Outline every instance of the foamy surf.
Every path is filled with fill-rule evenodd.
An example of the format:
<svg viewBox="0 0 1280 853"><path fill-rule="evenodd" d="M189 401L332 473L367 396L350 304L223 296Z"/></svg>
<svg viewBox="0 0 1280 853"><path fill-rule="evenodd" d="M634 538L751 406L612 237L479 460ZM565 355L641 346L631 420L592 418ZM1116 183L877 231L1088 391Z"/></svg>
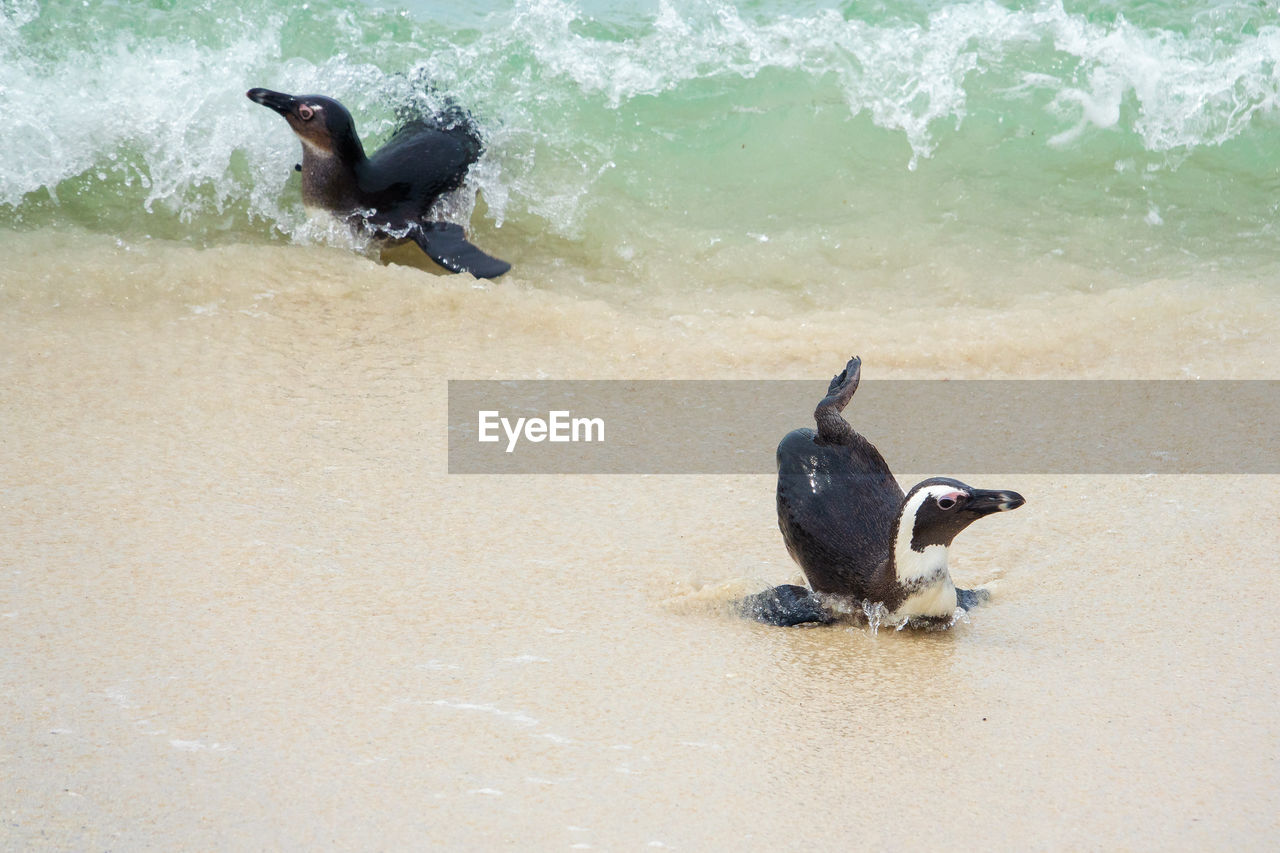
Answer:
<svg viewBox="0 0 1280 853"><path fill-rule="evenodd" d="M565 259L589 278L692 262L733 266L741 279L775 267L803 277L829 256L845 267L869 253L912 254L922 245L977 247L1001 263L1072 254L1078 236L1090 245L1090 259L1136 276L1274 262L1272 176L1280 161L1267 140L1275 124L1280 31L1262 6L1224 3L1198 15L1155 4L1119 15L1108 5L953 3L930 10L905 2L864 12L668 0L652 8L583 7L561 0L522 0L454 14L423 2L410 9L335 0L306 6L187 0L162 9L102 8L92 32L77 26L61 4L10 3L0 13L0 105L8 119L0 128L0 224L26 229L72 223L127 239L167 237L201 244L307 238L296 178L297 142L274 118L241 97L253 85L333 95L350 107L369 147L390 135L398 107L456 102L473 111L489 150L450 217L472 221L486 244L535 262Z"/></svg>

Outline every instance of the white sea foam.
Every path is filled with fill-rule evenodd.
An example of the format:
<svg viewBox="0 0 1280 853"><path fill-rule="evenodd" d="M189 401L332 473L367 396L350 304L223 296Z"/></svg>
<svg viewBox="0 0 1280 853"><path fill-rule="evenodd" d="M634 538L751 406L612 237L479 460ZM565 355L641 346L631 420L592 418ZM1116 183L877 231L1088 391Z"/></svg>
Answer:
<svg viewBox="0 0 1280 853"><path fill-rule="evenodd" d="M424 2L409 23L337 0L300 9L264 0L243 6L204 0L146 14L132 7L104 10L92 34L29 1L0 8L0 147L0 220L39 225L71 219L97 230L216 239L219 234L271 236L352 247L346 230L319 227L303 214L293 167L299 144L279 117L243 98L251 86L331 94L346 102L371 148L392 131L396 107L440 108L451 98L473 111L487 140L487 153L460 192L442 202L435 214L462 223L473 221L479 193L490 224L567 242L548 249L589 266L633 268L696 251L759 270L768 263L735 253L751 234L769 234L766 256L791 269L785 225L809 217L834 230L828 243L848 249L862 229L839 224L855 200L875 209L886 195L907 206L931 204L941 182L874 181L876 168L896 171L943 159L934 174L985 175L984 182L963 188L966 208L1015 204L1020 193L1048 205L1042 221L1058 222L1081 202L1064 196L1062 157L1087 170L1094 145L1106 164L1133 162L1134 171L1115 171L1114 211L1095 191L1090 216L1130 217L1136 239L1147 239L1150 210L1175 231L1189 201L1141 197L1131 218L1124 194L1176 193L1190 201L1220 183L1220 167L1178 170L1188 156L1243 139L1263 157L1280 98L1280 27L1258 12L1229 28L1191 18L1179 29L1049 2L1018 10L992 2L954 2L912 14L806 8L796 13L701 0L662 0L654 10L586 11L568 0L518 0L453 33L436 22L456 18ZM1230 203L1248 231L1266 230L1272 211L1259 176L1273 172L1273 161L1236 157L1228 165L1255 194L1238 193ZM717 226L684 247L671 241L712 223ZM1142 169L1157 168L1158 187L1140 182ZM1229 227L1206 217L1197 228ZM1009 137L991 142L993 124Z"/></svg>

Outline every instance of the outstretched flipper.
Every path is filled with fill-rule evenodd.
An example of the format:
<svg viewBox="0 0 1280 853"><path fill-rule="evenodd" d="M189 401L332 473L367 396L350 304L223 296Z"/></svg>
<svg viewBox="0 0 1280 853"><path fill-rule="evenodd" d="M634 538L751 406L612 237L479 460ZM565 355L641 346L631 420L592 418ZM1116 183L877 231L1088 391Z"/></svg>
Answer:
<svg viewBox="0 0 1280 853"><path fill-rule="evenodd" d="M849 444L856 434L841 414L852 398L859 384L861 363L860 358L855 356L849 360L844 370L833 378L829 386L827 395L817 406L814 413L817 429L819 443L836 445Z"/></svg>
<svg viewBox="0 0 1280 853"><path fill-rule="evenodd" d="M510 264L487 254L466 240L465 230L459 224L443 222L428 222L413 231L413 239L428 256L443 268L456 273L467 272L479 278L497 278L511 269Z"/></svg>
<svg viewBox="0 0 1280 853"><path fill-rule="evenodd" d="M827 624L835 621L835 617L824 608L816 596L806 588L788 583L745 598L737 603L741 615L772 625L787 627L808 623L818 623Z"/></svg>
<svg viewBox="0 0 1280 853"><path fill-rule="evenodd" d="M973 590L956 588L957 604L962 608L967 611L980 604L984 604L990 600L990 594L987 590L979 589Z"/></svg>

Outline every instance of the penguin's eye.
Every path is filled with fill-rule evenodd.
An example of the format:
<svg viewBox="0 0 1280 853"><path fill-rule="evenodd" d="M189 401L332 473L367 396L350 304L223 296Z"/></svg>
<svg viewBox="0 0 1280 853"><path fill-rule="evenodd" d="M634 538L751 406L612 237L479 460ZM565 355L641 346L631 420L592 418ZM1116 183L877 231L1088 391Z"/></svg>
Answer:
<svg viewBox="0 0 1280 853"><path fill-rule="evenodd" d="M955 506L956 502L953 498L948 497L944 497L937 500L937 505L944 510L949 510Z"/></svg>
<svg viewBox="0 0 1280 853"><path fill-rule="evenodd" d="M311 106L304 104L299 107L298 112L299 117L304 121L308 121L312 119L315 111Z"/></svg>

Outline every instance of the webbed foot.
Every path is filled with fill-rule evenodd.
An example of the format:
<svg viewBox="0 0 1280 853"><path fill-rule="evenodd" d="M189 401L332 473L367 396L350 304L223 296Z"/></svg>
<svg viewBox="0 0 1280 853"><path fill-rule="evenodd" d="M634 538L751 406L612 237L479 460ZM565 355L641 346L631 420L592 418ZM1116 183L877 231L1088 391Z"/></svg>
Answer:
<svg viewBox="0 0 1280 853"><path fill-rule="evenodd" d="M853 432L851 427L841 414L848 404L858 387L860 380L861 359L855 355L848 362L844 370L831 379L826 397L816 406L814 416L820 441L832 444L845 444Z"/></svg>
<svg viewBox="0 0 1280 853"><path fill-rule="evenodd" d="M737 603L739 614L767 624L786 627L809 623L827 624L835 621L835 617L823 607L819 600L809 589L788 583L745 598Z"/></svg>
<svg viewBox="0 0 1280 853"><path fill-rule="evenodd" d="M834 376L829 385L827 396L820 405L827 404L835 404L840 410L844 409L855 392L859 383L861 363L860 357L854 356L847 362L846 366L842 372ZM831 400L834 396L837 400Z"/></svg>
<svg viewBox="0 0 1280 853"><path fill-rule="evenodd" d="M956 588L957 604L962 608L967 611L978 605L987 603L990 599L990 594L987 590L979 589L964 589Z"/></svg>
<svg viewBox="0 0 1280 853"><path fill-rule="evenodd" d="M454 273L467 272L479 278L495 278L504 274L511 268L510 264L487 254L466 240L464 228L454 223L438 222L429 222L415 229L411 236L428 257L444 268Z"/></svg>

